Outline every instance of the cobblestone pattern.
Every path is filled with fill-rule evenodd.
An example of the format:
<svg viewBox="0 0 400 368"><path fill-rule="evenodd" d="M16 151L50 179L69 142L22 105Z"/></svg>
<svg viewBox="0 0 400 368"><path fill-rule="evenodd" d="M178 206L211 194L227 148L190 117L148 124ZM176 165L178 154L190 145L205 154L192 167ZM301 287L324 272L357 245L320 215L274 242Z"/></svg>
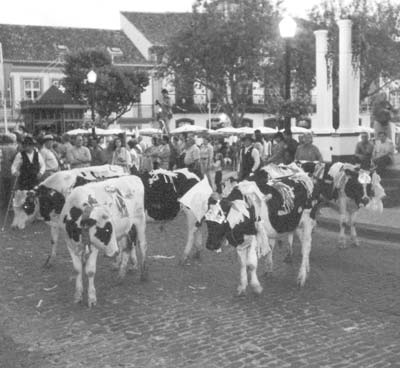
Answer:
<svg viewBox="0 0 400 368"><path fill-rule="evenodd" d="M275 249L275 273L269 278L261 277L264 290L260 297L250 293L241 299L233 296L238 282L238 265L234 250L226 247L220 255L205 250L201 259L183 267L176 264L186 241L182 216L162 230L154 223L148 225L149 256L162 255L176 258L150 258L150 280L141 282L137 273L129 273L121 284L108 259L99 257L96 281L98 304L93 310L72 303L74 287L72 265L62 240L56 266L49 270L40 269L49 249L48 229L42 224L37 224L23 232L8 231L0 234L0 367L60 368L169 367L186 368L315 367L400 367L400 363L399 249L389 244L364 241L361 248L336 249L337 235L319 229L314 236L311 257L311 273L304 289L297 289L295 281L300 261L299 244L295 243L295 259L292 265L284 264L285 247Z"/></svg>

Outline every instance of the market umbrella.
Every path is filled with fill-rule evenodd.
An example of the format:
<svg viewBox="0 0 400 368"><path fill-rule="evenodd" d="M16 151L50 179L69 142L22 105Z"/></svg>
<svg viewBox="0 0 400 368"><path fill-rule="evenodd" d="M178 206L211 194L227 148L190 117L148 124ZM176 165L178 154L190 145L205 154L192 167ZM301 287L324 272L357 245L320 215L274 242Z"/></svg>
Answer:
<svg viewBox="0 0 400 368"><path fill-rule="evenodd" d="M276 134L277 132L277 130L269 127L260 127L256 129L260 130L261 134Z"/></svg>
<svg viewBox="0 0 400 368"><path fill-rule="evenodd" d="M237 135L239 134L238 129L228 126L230 127L226 127L222 128L216 130L217 133L224 135Z"/></svg>
<svg viewBox="0 0 400 368"><path fill-rule="evenodd" d="M291 129L292 134L299 134L312 133L312 130L305 128L296 126L292 126ZM286 129L282 129L280 131L282 132Z"/></svg>
<svg viewBox="0 0 400 368"><path fill-rule="evenodd" d="M249 127L241 127L237 129L238 133L242 135L250 135L254 134L255 128Z"/></svg>
<svg viewBox="0 0 400 368"><path fill-rule="evenodd" d="M78 135L89 134L91 133L87 130L83 129L78 128L80 129L74 129L66 132L66 134L71 135Z"/></svg>
<svg viewBox="0 0 400 368"><path fill-rule="evenodd" d="M202 133L207 132L208 129L203 127L198 126L189 124L185 124L187 125L184 125L175 129L171 130L170 134L194 133Z"/></svg>
<svg viewBox="0 0 400 368"><path fill-rule="evenodd" d="M162 134L162 130L153 128L148 127L150 128L144 128L139 130L139 134L143 136L149 136L158 135Z"/></svg>

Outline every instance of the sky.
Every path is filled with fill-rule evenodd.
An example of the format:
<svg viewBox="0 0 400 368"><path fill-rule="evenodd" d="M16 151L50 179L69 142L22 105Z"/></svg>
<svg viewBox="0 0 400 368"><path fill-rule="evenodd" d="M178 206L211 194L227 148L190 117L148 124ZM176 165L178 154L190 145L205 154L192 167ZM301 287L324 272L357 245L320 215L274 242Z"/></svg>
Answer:
<svg viewBox="0 0 400 368"><path fill-rule="evenodd" d="M180 12L191 11L191 6L194 0L69 0L65 1L49 0L0 0L2 4L0 8L0 23L7 24L44 25L57 26L99 28L116 29L120 29L119 11L153 12ZM319 1L317 0L284 0L283 3L290 15L295 16L301 16L305 14L306 10Z"/></svg>

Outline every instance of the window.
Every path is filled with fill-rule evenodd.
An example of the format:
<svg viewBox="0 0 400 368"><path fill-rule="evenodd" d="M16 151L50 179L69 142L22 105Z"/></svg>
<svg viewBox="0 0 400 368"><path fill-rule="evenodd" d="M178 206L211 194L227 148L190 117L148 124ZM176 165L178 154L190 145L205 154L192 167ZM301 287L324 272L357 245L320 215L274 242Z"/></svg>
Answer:
<svg viewBox="0 0 400 368"><path fill-rule="evenodd" d="M41 88L40 84L40 79L24 79L23 83L24 89L24 98L28 100L33 100L37 99L40 93Z"/></svg>

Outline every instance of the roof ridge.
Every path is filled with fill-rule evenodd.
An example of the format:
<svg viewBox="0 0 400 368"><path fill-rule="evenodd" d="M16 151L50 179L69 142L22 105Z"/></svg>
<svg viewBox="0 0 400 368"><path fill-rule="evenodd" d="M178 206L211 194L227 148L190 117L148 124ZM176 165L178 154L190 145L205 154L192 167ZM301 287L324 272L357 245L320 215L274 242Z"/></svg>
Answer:
<svg viewBox="0 0 400 368"><path fill-rule="evenodd" d="M145 12L127 11L120 11L121 14L141 14L158 15L175 14L175 15L188 14L194 14L191 12L177 12L179 11L173 12L168 11L162 12Z"/></svg>
<svg viewBox="0 0 400 368"><path fill-rule="evenodd" d="M98 28L82 27L62 26L42 25L38 25L20 24L4 23L0 23L0 27L3 26L22 27L45 28L66 29L83 30L87 31L88 30L105 31L116 32L122 32L122 30L120 29L116 29Z"/></svg>

